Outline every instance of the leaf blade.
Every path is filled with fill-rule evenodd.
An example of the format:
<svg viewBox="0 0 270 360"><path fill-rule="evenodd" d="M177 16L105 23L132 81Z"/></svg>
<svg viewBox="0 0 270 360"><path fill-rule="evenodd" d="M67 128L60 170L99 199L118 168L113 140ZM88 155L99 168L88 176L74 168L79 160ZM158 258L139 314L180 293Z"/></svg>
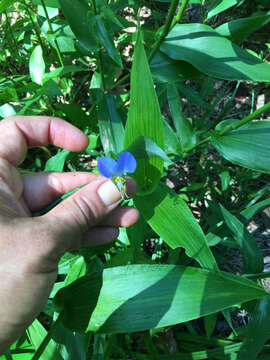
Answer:
<svg viewBox="0 0 270 360"><path fill-rule="evenodd" d="M141 32L139 32L135 48L134 59L131 74L131 89L130 106L128 114L128 118L125 129L125 133L124 144L125 148L132 144L137 137L146 136L151 139L162 149L164 144L164 133L160 110L157 97L154 86L144 48L142 42ZM138 185L138 194L141 195L153 192L159 181L163 167L163 160L157 157L146 159L139 159L137 170L134 175Z"/></svg>

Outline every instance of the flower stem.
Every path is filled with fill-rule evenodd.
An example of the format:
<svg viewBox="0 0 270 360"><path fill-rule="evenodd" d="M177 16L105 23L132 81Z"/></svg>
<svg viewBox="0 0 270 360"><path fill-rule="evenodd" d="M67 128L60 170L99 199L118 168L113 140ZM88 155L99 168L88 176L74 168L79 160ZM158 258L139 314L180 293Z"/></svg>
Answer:
<svg viewBox="0 0 270 360"><path fill-rule="evenodd" d="M170 31L173 20L179 1L180 0L172 0L171 5L169 9L168 15L161 34L156 41L153 46L153 48L150 54L148 59L149 63L150 63L154 56L155 55L164 39Z"/></svg>
<svg viewBox="0 0 270 360"><path fill-rule="evenodd" d="M48 14L46 6L44 0L41 0L42 6L44 10L45 14L48 24L49 28L51 33L54 34L54 31ZM54 38L53 42L54 42L56 50L61 66L64 67L64 64L62 54L61 54L58 42L56 38Z"/></svg>
<svg viewBox="0 0 270 360"><path fill-rule="evenodd" d="M189 2L189 0L183 0L180 8L171 25L170 29L172 29L182 18L182 16Z"/></svg>
<svg viewBox="0 0 270 360"><path fill-rule="evenodd" d="M218 135L223 135L240 127L252 120L259 116L261 114L269 110L270 110L270 101L262 107L258 109L252 113L245 117L239 121L233 124L229 127L218 132Z"/></svg>
<svg viewBox="0 0 270 360"><path fill-rule="evenodd" d="M52 338L52 337L60 322L61 314L60 314L57 319L53 324L45 337L41 343L37 350L33 356L31 360L39 360L44 351L46 347Z"/></svg>

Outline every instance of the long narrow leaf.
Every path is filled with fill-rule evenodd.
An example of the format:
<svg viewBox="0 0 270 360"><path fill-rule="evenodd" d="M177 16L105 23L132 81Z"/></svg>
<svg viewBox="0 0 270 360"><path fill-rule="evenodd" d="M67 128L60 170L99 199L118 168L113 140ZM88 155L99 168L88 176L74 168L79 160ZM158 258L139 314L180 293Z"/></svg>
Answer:
<svg viewBox="0 0 270 360"><path fill-rule="evenodd" d="M75 0L59 0L62 9L64 14L67 19L70 26L72 30L76 36L82 48L86 53L90 53L94 52L97 48L97 43L94 30L93 23L90 18L90 17L94 18L94 14L92 13L90 8L85 1Z"/></svg>
<svg viewBox="0 0 270 360"><path fill-rule="evenodd" d="M123 150L124 134L124 127L120 116L116 107L115 102L113 96L109 95L103 95L102 93L98 106L98 122L100 133L101 140L105 153L112 152L116 154Z"/></svg>
<svg viewBox="0 0 270 360"><path fill-rule="evenodd" d="M70 309L72 309L72 315L67 311L67 323L73 330L81 322L85 325L88 321L87 331L97 331L101 333L118 333L131 332L167 326L198 318L253 299L266 296L266 292L251 281L232 274L197 268L169 265L131 265L105 269L103 273L103 283L94 312L90 315L89 310L92 306L92 294L96 294L100 285L95 276L81 278L67 288L65 298ZM60 292L56 297L61 300ZM61 304L65 306L65 301Z"/></svg>
<svg viewBox="0 0 270 360"><path fill-rule="evenodd" d="M125 130L125 137L124 144L126 148L134 142L138 136L146 136L151 139L162 149L164 145L164 133L162 120L158 101L145 52L142 42L141 32L139 32L135 48L134 59L131 74L131 89L130 106L128 114L128 118ZM134 176L138 184L138 194L142 195L153 192L160 179L163 166L163 160L156 157L146 159L139 159L137 170Z"/></svg>
<svg viewBox="0 0 270 360"><path fill-rule="evenodd" d="M233 233L236 240L243 252L243 268L244 272L249 273L259 273L263 271L263 258L256 241L253 237L247 230L242 222L233 215L220 204L221 212L227 225Z"/></svg>
<svg viewBox="0 0 270 360"><path fill-rule="evenodd" d="M167 90L168 101L173 121L178 136L183 150L186 148L190 147L196 143L196 135L195 135L191 124L187 118L183 115L182 108L178 91L175 84L169 84Z"/></svg>

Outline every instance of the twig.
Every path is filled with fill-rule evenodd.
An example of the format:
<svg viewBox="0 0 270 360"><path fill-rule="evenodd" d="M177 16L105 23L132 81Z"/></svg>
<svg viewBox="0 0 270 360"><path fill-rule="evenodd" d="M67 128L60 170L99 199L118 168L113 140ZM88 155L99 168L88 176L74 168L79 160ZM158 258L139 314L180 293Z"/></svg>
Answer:
<svg viewBox="0 0 270 360"><path fill-rule="evenodd" d="M154 56L155 55L164 39L170 31L174 16L175 13L178 5L179 4L179 0L172 0L171 5L169 9L168 16L164 25L162 32L154 44L151 52L148 59L149 63L150 63Z"/></svg>
<svg viewBox="0 0 270 360"><path fill-rule="evenodd" d="M270 102L269 102L262 107L258 109L241 120L233 124L229 127L218 132L218 135L223 135L240 127L244 125L250 121L254 119L263 113L269 110L270 110Z"/></svg>
<svg viewBox="0 0 270 360"><path fill-rule="evenodd" d="M187 5L188 5L189 1L190 0L183 0L183 1L180 8L171 25L170 29L172 29L182 18L182 17Z"/></svg>

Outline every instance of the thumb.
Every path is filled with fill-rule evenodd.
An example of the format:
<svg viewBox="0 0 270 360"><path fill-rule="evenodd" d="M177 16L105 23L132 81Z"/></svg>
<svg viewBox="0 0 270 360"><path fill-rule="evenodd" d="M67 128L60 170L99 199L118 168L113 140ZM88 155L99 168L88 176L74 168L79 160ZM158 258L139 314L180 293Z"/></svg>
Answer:
<svg viewBox="0 0 270 360"><path fill-rule="evenodd" d="M58 231L68 233L74 236L81 236L91 228L100 223L105 216L118 206L122 199L122 197L119 191L112 181L99 176L98 178L87 185L62 202L45 215L43 216L56 219L58 224Z"/></svg>

